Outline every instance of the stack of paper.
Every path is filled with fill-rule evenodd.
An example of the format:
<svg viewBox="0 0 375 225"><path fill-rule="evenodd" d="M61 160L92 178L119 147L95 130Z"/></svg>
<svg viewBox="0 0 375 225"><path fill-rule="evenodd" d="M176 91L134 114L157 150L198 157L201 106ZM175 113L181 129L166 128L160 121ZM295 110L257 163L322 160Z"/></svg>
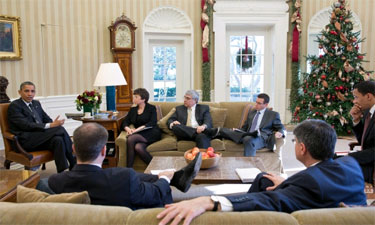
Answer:
<svg viewBox="0 0 375 225"><path fill-rule="evenodd" d="M237 174L240 178L243 183L246 183L253 182L255 178L261 171L257 168L236 168L235 170Z"/></svg>

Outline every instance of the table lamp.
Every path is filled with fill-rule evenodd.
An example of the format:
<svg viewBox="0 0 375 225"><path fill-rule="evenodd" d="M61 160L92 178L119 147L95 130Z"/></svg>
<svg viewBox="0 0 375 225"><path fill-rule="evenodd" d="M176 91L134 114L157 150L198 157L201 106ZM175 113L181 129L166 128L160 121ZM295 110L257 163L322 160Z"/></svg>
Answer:
<svg viewBox="0 0 375 225"><path fill-rule="evenodd" d="M115 86L123 85L127 85L127 83L122 72L120 67L118 63L102 63L99 68L94 84L94 86L106 86L106 93L107 111L116 111L116 93Z"/></svg>

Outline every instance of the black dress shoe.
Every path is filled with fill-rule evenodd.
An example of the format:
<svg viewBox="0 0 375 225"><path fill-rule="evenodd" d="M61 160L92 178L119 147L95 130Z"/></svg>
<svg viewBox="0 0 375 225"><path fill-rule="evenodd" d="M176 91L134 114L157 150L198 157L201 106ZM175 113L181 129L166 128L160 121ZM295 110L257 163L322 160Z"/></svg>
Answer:
<svg viewBox="0 0 375 225"><path fill-rule="evenodd" d="M203 133L204 133L210 137L213 138L217 137L219 135L220 127L216 128L208 128L203 131Z"/></svg>
<svg viewBox="0 0 375 225"><path fill-rule="evenodd" d="M183 192L187 192L189 189L193 180L197 174L199 172L202 160L202 156L201 153L198 153L193 161L190 163L185 167L180 170L175 172L170 184L170 185L174 186L178 189Z"/></svg>

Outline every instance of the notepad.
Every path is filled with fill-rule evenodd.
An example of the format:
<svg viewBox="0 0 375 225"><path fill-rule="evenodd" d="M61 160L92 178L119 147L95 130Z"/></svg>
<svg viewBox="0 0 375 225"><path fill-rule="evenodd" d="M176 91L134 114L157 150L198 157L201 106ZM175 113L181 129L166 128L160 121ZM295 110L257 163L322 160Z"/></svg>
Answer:
<svg viewBox="0 0 375 225"><path fill-rule="evenodd" d="M255 178L261 171L257 168L236 168L235 170L237 174L240 178L243 183L246 183L253 182Z"/></svg>

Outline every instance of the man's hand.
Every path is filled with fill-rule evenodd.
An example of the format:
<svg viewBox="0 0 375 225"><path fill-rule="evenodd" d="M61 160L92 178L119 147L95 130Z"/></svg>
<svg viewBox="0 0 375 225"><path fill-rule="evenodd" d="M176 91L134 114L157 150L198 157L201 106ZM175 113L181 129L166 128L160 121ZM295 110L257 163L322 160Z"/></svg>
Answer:
<svg viewBox="0 0 375 225"><path fill-rule="evenodd" d="M180 122L176 120L177 121L174 121L170 124L170 128L171 130L174 125L179 125L180 123Z"/></svg>
<svg viewBox="0 0 375 225"><path fill-rule="evenodd" d="M201 197L172 204L165 205L166 209L157 215L157 219L162 219L158 225L163 225L167 224L172 221L170 225L177 225L180 221L184 219L183 225L188 225L196 217L208 210L213 210L214 204L210 198L206 196L205 197Z"/></svg>
<svg viewBox="0 0 375 225"><path fill-rule="evenodd" d="M286 179L282 177L271 173L267 173L269 174L262 175L272 181L274 184L274 186L268 187L266 189L267 191L271 191L273 190Z"/></svg>
<svg viewBox="0 0 375 225"><path fill-rule="evenodd" d="M66 119L59 120L59 116L58 115L52 123L50 123L50 128L55 127L62 126L64 124L65 120Z"/></svg>
<svg viewBox="0 0 375 225"><path fill-rule="evenodd" d="M198 134L203 132L206 128L206 126L204 125L200 126L199 125L196 129L196 131Z"/></svg>
<svg viewBox="0 0 375 225"><path fill-rule="evenodd" d="M278 138L282 138L283 137L283 133L282 133L278 131L275 133L275 137Z"/></svg>
<svg viewBox="0 0 375 225"><path fill-rule="evenodd" d="M356 104L351 108L350 113L352 117L353 122L355 123L359 123L361 118L363 117L363 113L360 106L357 104Z"/></svg>

